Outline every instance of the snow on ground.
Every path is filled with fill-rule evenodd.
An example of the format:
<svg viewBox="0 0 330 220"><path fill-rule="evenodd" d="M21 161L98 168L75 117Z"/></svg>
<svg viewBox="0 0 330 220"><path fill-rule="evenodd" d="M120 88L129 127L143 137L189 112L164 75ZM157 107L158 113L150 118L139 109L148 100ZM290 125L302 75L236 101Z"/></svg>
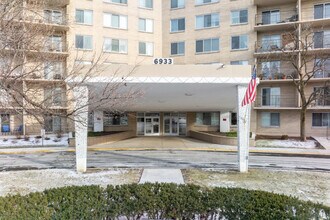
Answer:
<svg viewBox="0 0 330 220"><path fill-rule="evenodd" d="M48 135L47 138L48 140L45 139L45 137L43 141L41 138L36 138L35 136L31 136L28 140L25 140L22 135L22 137L18 139L18 138L14 136L2 137L0 139L0 147L6 148L25 147L32 147L51 146L68 146L68 137L67 135L63 135L63 136L59 138L54 135Z"/></svg>
<svg viewBox="0 0 330 220"><path fill-rule="evenodd" d="M264 147L287 148L298 148L311 149L315 149L317 145L316 141L312 140L308 140L305 142L304 142L297 140L290 139L288 140L257 140L256 143L256 147Z"/></svg>
<svg viewBox="0 0 330 220"><path fill-rule="evenodd" d="M188 169L183 172L186 183L191 183L207 187L236 187L254 190L260 190L282 194L297 197L302 200L308 200L314 202L322 203L330 207L330 172L292 171L269 170L259 169L250 169L248 173L240 173L235 171L231 171L215 169L204 169L200 170L196 169Z"/></svg>
<svg viewBox="0 0 330 220"><path fill-rule="evenodd" d="M142 171L135 169L114 169L103 171L99 171L84 173L78 173L72 170L60 169L48 169L46 170L36 170L18 171L0 172L0 196L4 196L10 194L27 194L31 192L43 191L46 189L55 188L74 185L78 186L87 185L99 185L101 186L126 184L138 182Z"/></svg>

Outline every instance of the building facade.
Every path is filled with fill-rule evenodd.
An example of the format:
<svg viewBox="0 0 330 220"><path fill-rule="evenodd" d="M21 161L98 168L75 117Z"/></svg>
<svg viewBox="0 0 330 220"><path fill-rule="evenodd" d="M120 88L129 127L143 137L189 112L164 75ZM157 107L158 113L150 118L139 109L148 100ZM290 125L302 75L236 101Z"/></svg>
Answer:
<svg viewBox="0 0 330 220"><path fill-rule="evenodd" d="M103 53L108 57L104 64L139 66L146 66L146 69L154 68L154 72L158 73L159 65L154 64L154 58L172 58L173 66L186 65L192 68L202 65L208 66L227 67L231 65L256 65L260 82L258 86L258 96L253 108L251 118L251 131L261 135L280 135L299 136L300 111L301 101L298 93L290 77L297 77L291 61L299 63L306 57L312 58L319 51L326 56L330 47L328 34L330 34L330 1L298 0L275 1L259 0L101 0L71 0L61 4L48 4L42 13L45 17L62 17L65 23L51 22L61 30L61 36L53 34L53 42L62 42L69 50L62 69L64 73L70 63L77 62L91 64L93 55ZM235 108L205 108L201 104L198 110L153 108L137 110L129 109L124 112L101 110L90 113L90 130L99 131L121 131L134 130L137 135L189 135L189 130L206 131L227 131L236 129L237 119ZM322 96L322 100L316 100L308 108L306 118L306 136L326 136L330 118L330 101ZM325 61L306 88L306 94L312 93L315 88L322 87L329 78L330 65ZM309 53L303 53L301 44L291 39L304 39L306 26L312 30L312 39L317 39L309 49ZM1 124L13 130L23 122L14 119L12 114L4 113L1 117ZM57 118L51 118L49 123L54 127L48 131L61 130L65 121ZM170 68L167 70L177 72L176 78L189 77L189 73L177 71ZM226 74L238 76L234 69L230 69ZM187 100L194 91L185 92ZM156 106L162 104L160 99L153 104ZM315 59L311 59L311 66L315 65ZM283 56L283 49L288 56ZM200 71L200 78L205 74ZM83 52L83 56L76 55Z"/></svg>

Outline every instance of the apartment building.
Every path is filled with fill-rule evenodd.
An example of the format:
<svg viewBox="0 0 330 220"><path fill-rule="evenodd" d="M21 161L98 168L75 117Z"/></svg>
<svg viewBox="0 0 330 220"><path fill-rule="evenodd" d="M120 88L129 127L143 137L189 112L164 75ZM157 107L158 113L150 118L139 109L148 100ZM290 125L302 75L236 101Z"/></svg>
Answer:
<svg viewBox="0 0 330 220"><path fill-rule="evenodd" d="M330 19L330 5L327 1L299 0L274 1L258 0L97 0L72 0L43 9L45 16L57 17L61 14L69 20L69 25L61 24L53 24L61 28L63 38L59 39L57 35L52 38L56 42L66 42L67 48L71 48L66 63L79 62L89 64L95 54L105 53L108 58L104 64L133 66L140 65L145 73L138 72L142 76L159 77L192 79L196 76L202 77L213 76L215 70L221 69L226 77L239 77L240 70L245 77L246 68L235 67L231 68L230 65L256 65L260 82L258 89L258 96L251 115L251 131L263 135L286 135L299 136L299 108L301 101L297 92L288 76L295 70L286 58L279 53L286 45L290 46L290 57L296 57L298 62L303 58L299 48L292 50L292 41L288 40L287 33L294 33L300 37L304 25L308 25L316 31L313 35L318 36L318 43L311 48L311 52L321 50L325 54L328 50L328 27ZM144 108L135 107L124 112L117 112L101 110L90 113L89 124L90 130L101 131L120 131L133 130L136 135L189 135L189 130L210 131L227 131L236 129L236 106L226 106L223 100L231 101L222 96L226 88L210 91L219 92L220 101L212 94L213 99L207 99L207 93L191 102L203 103L206 99L210 105L204 104L182 107L181 102L193 96L196 91L186 88L187 92L164 85L156 84L157 90L152 90L158 97L148 96L144 99L154 100L153 104L144 104ZM330 115L329 100L317 100L308 110L306 118L306 135L326 136ZM325 63L324 67L308 85L307 93L311 93L315 87L323 86L325 81L329 79L329 67ZM11 124L11 130L20 123L9 119L11 114L2 114L1 124ZM154 64L154 58L171 58L172 66L160 66ZM53 125L53 132L64 126L65 122L55 118L48 123ZM166 103L165 94L181 100L169 109ZM185 98L180 99L179 92L183 93ZM177 91L177 97L169 91ZM76 52L85 54L78 57ZM183 64L188 67L181 70ZM214 101L220 103L215 106Z"/></svg>
<svg viewBox="0 0 330 220"><path fill-rule="evenodd" d="M1 135L24 134L40 134L42 127L39 122L44 121L44 127L47 133L54 133L60 131L67 132L66 119L63 117L54 116L51 114L34 114L47 106L49 112L62 112L64 116L68 106L64 105L66 86L60 83L65 74L66 70L68 53L67 40L67 32L69 29L69 25L67 17L67 6L70 0L56 1L19 0L17 1L5 1L1 2L1 28L3 32L1 34L1 74L0 79L4 88L0 88L0 113ZM24 96L29 97L30 102L27 102ZM10 87L9 92L5 89ZM37 104L41 107L36 108Z"/></svg>

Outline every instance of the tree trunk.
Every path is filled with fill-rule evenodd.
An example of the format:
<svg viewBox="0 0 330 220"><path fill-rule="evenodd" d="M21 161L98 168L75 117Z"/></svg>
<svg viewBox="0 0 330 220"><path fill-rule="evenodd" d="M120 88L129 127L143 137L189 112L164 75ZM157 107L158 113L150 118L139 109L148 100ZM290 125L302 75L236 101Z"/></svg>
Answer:
<svg viewBox="0 0 330 220"><path fill-rule="evenodd" d="M305 142L306 140L305 124L306 116L306 109L307 109L306 107L302 107L300 114L300 140Z"/></svg>

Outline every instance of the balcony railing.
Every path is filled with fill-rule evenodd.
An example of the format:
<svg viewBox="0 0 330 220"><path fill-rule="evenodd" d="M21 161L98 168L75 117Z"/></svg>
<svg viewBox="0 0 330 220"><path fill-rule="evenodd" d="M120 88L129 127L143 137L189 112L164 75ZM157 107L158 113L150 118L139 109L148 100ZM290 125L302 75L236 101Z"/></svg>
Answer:
<svg viewBox="0 0 330 220"><path fill-rule="evenodd" d="M291 97L286 97L283 95L259 95L257 98L255 105L257 107L273 108L288 107L297 107L297 98Z"/></svg>
<svg viewBox="0 0 330 220"><path fill-rule="evenodd" d="M330 70L319 70L321 71L317 71L314 75L314 78L329 78L330 76Z"/></svg>
<svg viewBox="0 0 330 220"><path fill-rule="evenodd" d="M285 23L294 22L298 21L298 15L296 11L294 10L290 10L292 11L277 11L279 12L273 11L269 13L265 13L256 14L255 18L256 24L256 26L266 25L281 24Z"/></svg>
<svg viewBox="0 0 330 220"><path fill-rule="evenodd" d="M255 53L273 52L284 51L293 51L297 49L298 48L296 43L292 41L290 42L286 42L281 39L277 39L275 40L266 40L256 41L255 46Z"/></svg>
<svg viewBox="0 0 330 220"><path fill-rule="evenodd" d="M312 107L320 107L325 106L323 107L328 106L330 106L330 97L326 97L328 98L320 98L312 102Z"/></svg>
<svg viewBox="0 0 330 220"><path fill-rule="evenodd" d="M296 71L292 69L278 68L280 69L263 69L260 71L259 72L257 76L258 76L260 80L276 80L293 79L297 79L298 77L298 75Z"/></svg>
<svg viewBox="0 0 330 220"><path fill-rule="evenodd" d="M67 50L66 43L64 42L50 42L45 45L44 50L46 52L67 52Z"/></svg>

